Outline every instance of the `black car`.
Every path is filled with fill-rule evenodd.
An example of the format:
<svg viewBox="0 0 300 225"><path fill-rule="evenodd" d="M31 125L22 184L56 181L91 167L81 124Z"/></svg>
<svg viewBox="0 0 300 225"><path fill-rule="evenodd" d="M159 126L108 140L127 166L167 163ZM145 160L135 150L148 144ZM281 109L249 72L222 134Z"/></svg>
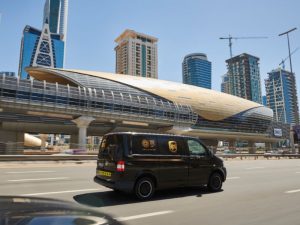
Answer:
<svg viewBox="0 0 300 225"><path fill-rule="evenodd" d="M111 189L134 193L139 199L144 200L150 199L156 190L179 187L206 185L213 192L221 190L222 184L226 179L226 170L221 159L216 156L203 145L199 139L193 137L173 135L123 132L118 133L111 133L104 136L101 143L98 156L96 174L94 181Z"/></svg>
<svg viewBox="0 0 300 225"><path fill-rule="evenodd" d="M113 218L107 214L94 211L86 207L81 207L74 203L65 201L62 201L51 199L30 197L18 196L0 196L0 224L3 225L61 225L59 224L68 225L121 225L122 223Z"/></svg>

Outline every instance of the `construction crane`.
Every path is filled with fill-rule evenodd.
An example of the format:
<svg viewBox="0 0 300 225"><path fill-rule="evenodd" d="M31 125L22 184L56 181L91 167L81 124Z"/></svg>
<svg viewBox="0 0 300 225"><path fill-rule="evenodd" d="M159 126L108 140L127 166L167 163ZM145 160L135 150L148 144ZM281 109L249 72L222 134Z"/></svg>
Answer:
<svg viewBox="0 0 300 225"><path fill-rule="evenodd" d="M224 39L230 40L229 41L230 57L231 58L233 57L232 50L232 39L236 39L234 40L241 39L265 39L269 37L260 37L256 36L250 37L233 37L230 35L227 37L222 37L218 38L223 40Z"/></svg>
<svg viewBox="0 0 300 225"><path fill-rule="evenodd" d="M284 59L283 59L279 65L280 67L282 64L282 69L285 69L285 61L290 58L291 54L292 55L300 49L300 47L298 47L293 51L291 52L290 56L288 56Z"/></svg>

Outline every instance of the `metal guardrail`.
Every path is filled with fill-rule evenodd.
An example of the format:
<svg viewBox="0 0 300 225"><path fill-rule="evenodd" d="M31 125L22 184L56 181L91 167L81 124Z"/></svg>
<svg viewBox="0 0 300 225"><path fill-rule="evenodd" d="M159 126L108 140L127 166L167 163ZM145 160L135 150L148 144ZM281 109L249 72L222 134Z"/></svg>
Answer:
<svg viewBox="0 0 300 225"><path fill-rule="evenodd" d="M277 158L275 159L288 158L290 159L295 158L300 158L300 154L218 154L216 155L226 160L229 159L234 159L238 158L242 160L245 159L249 158L256 159L254 160L261 158L268 159Z"/></svg>
<svg viewBox="0 0 300 225"><path fill-rule="evenodd" d="M56 155L0 155L0 162L17 161L68 161L66 160L72 161L97 160L97 155L66 155L58 154ZM216 155L226 160L229 159L254 159L254 160L262 158L263 159L273 159L271 158L280 159L284 158L291 159L300 159L300 154L281 154L283 155L277 154L218 154Z"/></svg>
<svg viewBox="0 0 300 225"><path fill-rule="evenodd" d="M97 159L97 155L61 155L57 154L59 155L0 155L0 162L23 161L67 161L65 160L74 161L91 160L95 160Z"/></svg>
<svg viewBox="0 0 300 225"><path fill-rule="evenodd" d="M0 142L0 155L6 155L4 154L13 155L49 155L61 153L62 154L76 154L74 155L83 154L89 155L92 154L98 154L99 144L86 144L86 146L83 150L82 146L76 143L71 143L63 145L59 145L51 146L50 145L43 149L41 149L41 146L30 146L32 147L26 146L25 142ZM30 144L33 144L29 142L28 141L27 145ZM34 144L40 144L38 143L33 143Z"/></svg>

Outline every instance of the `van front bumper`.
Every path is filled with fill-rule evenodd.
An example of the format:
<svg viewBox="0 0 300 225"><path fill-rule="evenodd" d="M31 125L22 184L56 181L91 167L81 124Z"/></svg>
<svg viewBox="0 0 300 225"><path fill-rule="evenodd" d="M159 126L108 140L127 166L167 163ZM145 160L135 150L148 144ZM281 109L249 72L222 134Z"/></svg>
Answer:
<svg viewBox="0 0 300 225"><path fill-rule="evenodd" d="M95 176L93 181L101 185L111 189L114 189L122 191L129 193L131 193L133 190L134 186L134 182L126 181L108 181L104 179L98 178L100 177Z"/></svg>

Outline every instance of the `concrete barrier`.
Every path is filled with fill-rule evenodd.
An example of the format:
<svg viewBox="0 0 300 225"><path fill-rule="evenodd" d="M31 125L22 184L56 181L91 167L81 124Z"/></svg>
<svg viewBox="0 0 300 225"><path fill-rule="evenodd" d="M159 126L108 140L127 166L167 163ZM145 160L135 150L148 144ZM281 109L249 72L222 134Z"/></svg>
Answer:
<svg viewBox="0 0 300 225"><path fill-rule="evenodd" d="M70 160L74 161L87 160L95 160L97 159L97 155L0 155L0 162L7 161L59 161Z"/></svg>
<svg viewBox="0 0 300 225"><path fill-rule="evenodd" d="M0 162L11 161L66 161L70 160L71 161L92 160L97 160L97 155L0 155ZM300 154L218 154L216 155L226 160L229 159L242 159L240 160L247 159L279 159L284 158L291 159L300 158Z"/></svg>
<svg viewBox="0 0 300 225"><path fill-rule="evenodd" d="M216 155L224 159L233 159L238 158L242 160L245 159L249 158L254 159L261 159L259 158L266 159L279 159L283 158L292 159L300 158L300 154L218 154Z"/></svg>

